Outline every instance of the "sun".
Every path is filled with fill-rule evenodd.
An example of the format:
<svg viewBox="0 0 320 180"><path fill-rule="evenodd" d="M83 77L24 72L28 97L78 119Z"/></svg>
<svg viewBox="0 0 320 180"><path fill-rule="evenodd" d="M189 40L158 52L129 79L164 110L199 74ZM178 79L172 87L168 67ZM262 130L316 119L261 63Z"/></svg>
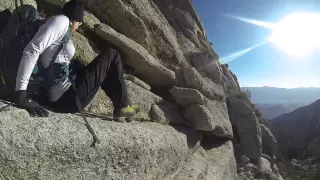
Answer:
<svg viewBox="0 0 320 180"><path fill-rule="evenodd" d="M272 34L267 40L272 43L289 55L293 56L297 58L304 58L310 55L317 49L320 47L320 14L307 12L297 12L288 15L281 20L272 27Z"/></svg>

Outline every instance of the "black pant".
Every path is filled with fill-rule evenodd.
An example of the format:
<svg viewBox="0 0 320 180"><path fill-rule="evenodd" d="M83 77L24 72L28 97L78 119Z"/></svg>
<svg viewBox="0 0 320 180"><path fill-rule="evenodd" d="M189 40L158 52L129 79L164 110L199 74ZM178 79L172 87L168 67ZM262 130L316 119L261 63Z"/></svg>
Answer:
<svg viewBox="0 0 320 180"><path fill-rule="evenodd" d="M77 76L75 82L76 89L80 99L81 105L84 108L90 103L96 94L100 86L113 103L114 109L118 109L129 105L128 94L126 85L124 80L123 73L123 68L121 59L120 55L117 51L113 49L109 49L108 51L100 54L90 63L82 70L76 73ZM60 112L73 113L78 112L75 96L76 95L74 90L71 86L59 99L57 102L51 103L50 107Z"/></svg>

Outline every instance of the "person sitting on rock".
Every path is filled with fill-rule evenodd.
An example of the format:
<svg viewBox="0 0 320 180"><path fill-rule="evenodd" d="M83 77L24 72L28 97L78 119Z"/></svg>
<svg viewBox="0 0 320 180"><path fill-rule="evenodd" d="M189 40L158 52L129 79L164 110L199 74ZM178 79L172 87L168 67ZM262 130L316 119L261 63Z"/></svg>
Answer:
<svg viewBox="0 0 320 180"><path fill-rule="evenodd" d="M53 85L46 91L48 106L60 112L71 113L75 113L79 111L76 100L76 93L80 100L80 104L82 108L86 107L92 100L100 87L110 98L113 103L114 108L113 117L126 117L135 115L138 110L137 106L129 104L127 88L124 79L122 61L119 53L115 49L110 49L98 55L91 63L76 70L76 77L74 81L75 89L72 85L73 81L67 78L62 82ZM84 6L82 2L75 0L71 0L64 5L63 9L63 13L52 17L47 20L45 24L41 26L39 30L33 38L28 44L24 50L17 74L16 81L16 98L15 102L19 107L27 110L32 116L47 117L49 113L43 106L39 105L37 101L28 97L27 89L31 74L38 60L45 68L48 67L63 39L70 29L72 34L82 24L84 16ZM75 53L75 47L70 39L58 53L53 63L66 63L70 66L70 61L73 57Z"/></svg>

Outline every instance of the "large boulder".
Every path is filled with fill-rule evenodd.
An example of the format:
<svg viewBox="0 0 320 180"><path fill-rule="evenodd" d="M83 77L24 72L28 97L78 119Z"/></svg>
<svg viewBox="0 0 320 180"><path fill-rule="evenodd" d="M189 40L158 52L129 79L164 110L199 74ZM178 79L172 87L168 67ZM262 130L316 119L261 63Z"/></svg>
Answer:
<svg viewBox="0 0 320 180"><path fill-rule="evenodd" d="M206 52L200 52L196 53L193 53L191 56L191 60L193 68L194 67L204 76L206 76L210 78L214 83L222 85L223 84L222 81L223 72L221 71L219 67L220 65L219 61L219 57L217 55L213 56Z"/></svg>
<svg viewBox="0 0 320 180"><path fill-rule="evenodd" d="M186 160L185 164L179 172L174 179L179 180L194 180L198 179L217 180L234 180L236 177L236 171L235 158L233 152L232 142L228 141L221 145L215 148L205 149L207 148L200 147Z"/></svg>
<svg viewBox="0 0 320 180"><path fill-rule="evenodd" d="M0 179L68 179L73 180L88 179L135 179L139 180L148 179L164 179L178 171L185 161L198 145L200 134L190 128L165 126L157 123L141 123L137 122L127 123L119 123L104 121L99 119L87 118L101 142L94 147L89 147L92 142L92 138L80 116L68 114L55 114L51 113L49 118L35 118L29 117L26 111L10 107L7 111L1 112L0 121Z"/></svg>
<svg viewBox="0 0 320 180"><path fill-rule="evenodd" d="M258 119L257 118L254 112L250 106L244 101L240 99L232 98L227 100L229 105L228 108L230 120L231 120L231 124L235 126L237 135L240 139L241 146L243 149L245 154L248 158L256 160L260 159L262 150L262 143L261 132Z"/></svg>
<svg viewBox="0 0 320 180"><path fill-rule="evenodd" d="M176 87L171 88L170 91L175 100L179 105L186 106L192 104L196 104L203 105L205 104L207 100L204 95L202 95L199 91L195 89L178 87L174 86Z"/></svg>
<svg viewBox="0 0 320 180"><path fill-rule="evenodd" d="M112 0L107 3L102 0L93 0L89 1L86 1L86 7L93 12L94 12L97 17L109 25L113 28L118 30L122 34L135 41L140 44L144 43L148 35L148 31L146 26L142 19L139 18L130 7L130 6L121 0Z"/></svg>
<svg viewBox="0 0 320 180"><path fill-rule="evenodd" d="M189 1L177 0L169 0L165 1L154 1L170 23L173 28L177 31L180 29L176 29L174 23L178 23L172 21L176 19L178 15L171 14L175 12L174 10L175 8L181 10L179 11L184 11L184 13L189 17L181 17L186 19L185 20L181 20L185 26L187 26L191 29L195 28L199 28L200 32L206 37L206 33L203 26L199 16L198 15L194 7L193 6L192 1L188 0ZM168 12L171 10L173 12Z"/></svg>
<svg viewBox="0 0 320 180"><path fill-rule="evenodd" d="M86 7L91 11L103 22L109 25L120 33L131 39L145 48L148 49L149 53L157 59L163 64L166 64L174 69L180 66L186 65L186 61L177 41L176 34L162 13L156 6L153 1L143 0L123 1L125 0L113 0L106 2L103 0L91 0L86 2Z"/></svg>
<svg viewBox="0 0 320 180"><path fill-rule="evenodd" d="M192 125L195 129L207 132L212 135L227 138L232 138L232 127L228 116L228 112L227 107L225 101L225 95L224 90L222 86L214 83L210 80L201 76L201 75L196 69L192 67L182 68L176 71L176 86L178 87L174 87L170 90L174 98L177 102L185 107L183 114L186 119L190 121Z"/></svg>
<svg viewBox="0 0 320 180"><path fill-rule="evenodd" d="M125 79L129 80L137 85L138 85L143 88L149 91L151 90L151 88L148 84L136 77L132 75L125 74L124 77Z"/></svg>
<svg viewBox="0 0 320 180"><path fill-rule="evenodd" d="M172 104L171 104L167 102L163 101L159 103L152 105L150 112L150 114L151 120L164 124L184 124L188 125L188 122L183 118L179 112L179 109Z"/></svg>
<svg viewBox="0 0 320 180"><path fill-rule="evenodd" d="M203 26L199 17L195 11L194 9L191 1L175 0L176 1L169 0L167 1L153 1L157 6L165 17L173 29L177 32L184 35L187 38L192 41L192 43L196 46L200 48L202 48L210 46L210 44L205 36L206 36Z"/></svg>
<svg viewBox="0 0 320 180"><path fill-rule="evenodd" d="M225 103L222 103L215 100L208 100L206 104L205 105L193 104L190 105L185 108L184 113L184 117L190 121L192 125L192 127L198 130L204 131L211 135L218 136L218 137L227 138L231 139L233 137L233 133L231 124L228 115L227 107Z"/></svg>
<svg viewBox="0 0 320 180"><path fill-rule="evenodd" d="M80 116L68 114L57 114L51 113L48 118L35 118L29 117L26 111L10 107L3 112L0 118L0 145L0 179L7 179L78 179L157 179L178 180L182 179L197 180L200 176L202 180L220 179L233 180L236 175L236 167L231 140L224 143L207 142L200 145L201 133L184 126L177 126L173 127L154 123L143 123L139 122L125 123L120 123L105 121L95 118L88 118L89 121L101 142L94 147L90 147L92 139Z"/></svg>
<svg viewBox="0 0 320 180"><path fill-rule="evenodd" d="M129 80L125 80L127 86L129 97L129 101L133 104L138 105L140 109L140 111L136 116L135 114L135 119L140 120L148 120L148 121L152 120L152 118L149 113L153 105L160 103L162 100L162 98L145 89L145 88L140 86ZM102 90L99 90L99 91L90 104L86 107L86 111L91 114L107 116L111 116L113 111L113 107L112 104L110 100Z"/></svg>
<svg viewBox="0 0 320 180"><path fill-rule="evenodd" d="M261 133L262 143L263 152L272 157L273 156L277 156L278 150L278 144L276 139L268 127L262 124L260 124Z"/></svg>
<svg viewBox="0 0 320 180"><path fill-rule="evenodd" d="M132 104L135 104L139 106L140 110L140 111L136 116L136 117L144 119L150 119L150 115L149 113L151 109L152 105L157 104L161 102L162 98L145 89L138 85L137 85L131 81L126 81L127 86L129 95L129 99Z"/></svg>
<svg viewBox="0 0 320 180"><path fill-rule="evenodd" d="M83 64L87 64L91 62L98 54L94 51L90 43L90 40L81 34L77 32L74 32L72 35L72 40L74 45L76 49L76 54L75 52L74 58L78 60L79 62Z"/></svg>
<svg viewBox="0 0 320 180"><path fill-rule="evenodd" d="M126 54L126 56L130 58L126 63L127 63L136 70L137 75L150 84L161 87L168 87L173 86L175 78L174 72L161 65L152 55L150 55L146 49L134 41L121 34L117 32L109 26L105 24L101 24L95 27L96 33L100 35L104 39L112 42L116 45L120 47Z"/></svg>
<svg viewBox="0 0 320 180"><path fill-rule="evenodd" d="M91 13L87 11L85 11L83 23L83 25L87 26L90 30L94 30L94 26L101 23L101 21Z"/></svg>
<svg viewBox="0 0 320 180"><path fill-rule="evenodd" d="M177 75L176 82L177 86L179 86L196 89L198 90L204 95L208 98L213 100L224 101L225 99L225 95L224 90L222 86L212 82L212 81L201 76L201 75L196 69L192 67L187 67L189 68L181 68L177 71L176 72L176 77Z"/></svg>
<svg viewBox="0 0 320 180"><path fill-rule="evenodd" d="M0 11L2 11L6 9L10 9L8 10L12 11L16 9L15 4L15 0L0 0ZM36 9L37 7L37 5L36 0L25 0L22 2L26 5L29 4L27 5L31 5L35 7ZM20 1L18 1L18 5L20 6Z"/></svg>
<svg viewBox="0 0 320 180"><path fill-rule="evenodd" d="M184 114L185 118L187 118L192 124L195 129L203 131L213 131L216 127L216 122L214 118L212 116L209 110L203 105L191 104L185 109Z"/></svg>
<svg viewBox="0 0 320 180"><path fill-rule="evenodd" d="M208 147L204 146L207 151L208 156L209 160L208 173L207 179L213 179L234 180L236 175L236 166L234 154L232 154L234 150L231 141L226 141L222 146L222 148L219 148L219 153L215 152L215 148L211 149L213 148L210 146Z"/></svg>
<svg viewBox="0 0 320 180"><path fill-rule="evenodd" d="M215 100L209 100L206 105L207 109L209 110L211 114L214 118L214 120L216 123L217 124L216 127L212 133L214 135L220 137L228 138L232 139L233 137L233 132L232 127L228 114L228 109L226 103L224 102L219 101Z"/></svg>

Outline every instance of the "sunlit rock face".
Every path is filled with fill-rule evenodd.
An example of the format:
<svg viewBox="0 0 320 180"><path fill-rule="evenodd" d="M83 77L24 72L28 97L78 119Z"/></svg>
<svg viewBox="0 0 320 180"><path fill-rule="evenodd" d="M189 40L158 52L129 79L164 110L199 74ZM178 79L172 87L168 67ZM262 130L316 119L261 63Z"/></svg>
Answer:
<svg viewBox="0 0 320 180"><path fill-rule="evenodd" d="M140 107L141 111L128 124L109 121L113 110L112 103L103 91L99 90L93 101L84 110L92 116L88 120L102 143L91 148L92 138L78 115L53 113L47 118L32 118L23 110L10 107L1 112L0 121L0 179L120 179L141 180L145 179L190 180L210 180L215 179L234 180L237 175L233 144L232 145L233 132L226 103L226 91L240 88L236 77L229 69L220 64L218 56L211 47L200 19L193 7L191 1L181 0L168 0L164 1L152 0L85 0L85 17L81 28L71 36L77 51L74 59L84 64L89 64L99 53L111 48L118 50L123 60L126 82L130 101ZM24 1L37 7L42 16L48 17L59 13L66 0L38 0L36 1ZM0 0L0 8L14 10L14 3ZM0 104L1 110L6 104Z"/></svg>

